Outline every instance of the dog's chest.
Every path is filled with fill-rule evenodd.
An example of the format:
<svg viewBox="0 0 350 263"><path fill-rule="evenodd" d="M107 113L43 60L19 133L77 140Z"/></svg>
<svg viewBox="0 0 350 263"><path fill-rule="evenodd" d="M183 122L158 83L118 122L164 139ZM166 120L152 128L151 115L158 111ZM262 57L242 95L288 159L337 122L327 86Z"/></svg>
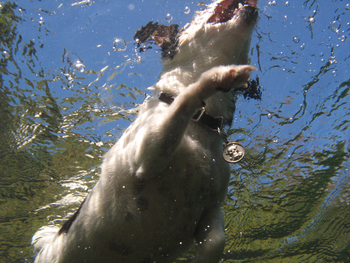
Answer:
<svg viewBox="0 0 350 263"><path fill-rule="evenodd" d="M147 182L150 195L161 195L164 199L170 202L182 202L182 205L187 206L191 206L189 202L197 200L199 203L203 202L207 204L211 200L218 199L222 191L222 184L225 184L228 176L227 172L222 168L227 166L226 162L221 165L220 156L211 150L205 149L202 144L190 142L190 140L183 139L184 141L177 151L174 154L174 156L162 173Z"/></svg>
<svg viewBox="0 0 350 263"><path fill-rule="evenodd" d="M163 172L152 178L146 180L134 177L125 178L117 191L119 207L118 215L118 236L120 240L129 246L142 248L147 243L147 248L162 245L163 250L159 255L165 255L167 250L177 250L181 251L193 243L193 235L205 211L221 203L226 196L227 186L230 174L229 167L226 162L222 160L220 147L211 146L207 149L197 141L185 136L182 143L174 154L173 158ZM147 233L141 229L148 229ZM122 230L119 225L123 225ZM150 237L149 233L153 233Z"/></svg>
<svg viewBox="0 0 350 263"><path fill-rule="evenodd" d="M148 208L151 212L147 215L153 216L152 212L161 211L171 217L178 217L178 220L188 221L190 219L186 215L187 211L194 221L200 218L203 209L216 205L225 198L227 186L230 174L228 165L223 159L221 155L222 152L220 143L214 142L209 143L208 134L205 134L206 138L204 144L198 140L198 137L194 138L189 131L187 136L184 136L180 145L174 154L172 159L161 173L150 179L146 180L133 178L135 189L134 193L136 198L142 197L147 200ZM139 208L136 203L135 209L139 212Z"/></svg>

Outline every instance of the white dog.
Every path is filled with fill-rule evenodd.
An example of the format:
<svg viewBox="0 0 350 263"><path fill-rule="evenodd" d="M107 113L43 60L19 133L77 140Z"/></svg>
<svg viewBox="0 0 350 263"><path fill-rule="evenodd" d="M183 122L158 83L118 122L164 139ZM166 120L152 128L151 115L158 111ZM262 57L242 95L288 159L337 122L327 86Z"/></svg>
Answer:
<svg viewBox="0 0 350 263"><path fill-rule="evenodd" d="M231 124L235 107L233 91L245 83L254 67L247 65L251 34L258 18L257 0L222 0L215 2L197 14L192 23L185 29L177 32L177 27L151 24L139 31L136 36L145 34L163 48L164 68L159 80L153 87L157 96L143 103L138 117L119 140L104 157L101 177L76 213L59 229L45 227L40 230L33 236L33 243L38 253L35 262L57 263L100 262L135 263L172 262L188 250L195 240L198 244L198 252L192 262L203 263L219 262L225 245L224 220L220 207L226 196L230 175L230 167L222 156L223 140L220 131L222 124Z"/></svg>

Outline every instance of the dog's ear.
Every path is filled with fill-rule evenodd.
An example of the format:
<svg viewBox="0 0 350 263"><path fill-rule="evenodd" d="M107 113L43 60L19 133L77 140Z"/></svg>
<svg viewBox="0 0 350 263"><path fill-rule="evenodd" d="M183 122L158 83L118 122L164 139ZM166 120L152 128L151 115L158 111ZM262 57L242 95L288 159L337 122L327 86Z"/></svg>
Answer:
<svg viewBox="0 0 350 263"><path fill-rule="evenodd" d="M153 42L162 49L162 57L172 59L176 53L178 42L177 37L179 32L177 24L173 24L169 26L163 25L158 25L158 22L153 23L152 21L145 26L141 26L143 27L135 32L134 39L140 52L145 51L152 46L145 47L141 47L140 48L141 44L145 44Z"/></svg>

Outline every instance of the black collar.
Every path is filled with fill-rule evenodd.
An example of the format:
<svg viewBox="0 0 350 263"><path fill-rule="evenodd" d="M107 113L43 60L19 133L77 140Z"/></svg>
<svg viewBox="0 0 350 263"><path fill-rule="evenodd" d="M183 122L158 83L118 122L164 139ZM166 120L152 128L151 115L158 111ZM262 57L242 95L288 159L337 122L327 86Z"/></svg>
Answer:
<svg viewBox="0 0 350 263"><path fill-rule="evenodd" d="M223 117L221 116L213 117L205 112L205 108L204 107L196 113L193 117L192 120L196 122L200 122L206 125L213 130L217 131L222 129L223 123ZM174 100L174 98L165 93L161 93L158 99L168 104L171 104Z"/></svg>

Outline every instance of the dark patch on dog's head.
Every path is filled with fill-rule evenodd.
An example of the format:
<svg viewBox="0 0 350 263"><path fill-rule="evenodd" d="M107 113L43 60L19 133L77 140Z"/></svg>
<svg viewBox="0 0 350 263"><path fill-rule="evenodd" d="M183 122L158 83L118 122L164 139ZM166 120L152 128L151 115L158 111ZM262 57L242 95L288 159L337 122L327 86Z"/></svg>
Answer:
<svg viewBox="0 0 350 263"><path fill-rule="evenodd" d="M84 199L84 200L81 204L77 211L64 223L58 232L58 235L61 235L63 233L68 233L68 231L79 214L80 210L84 203L86 199Z"/></svg>
<svg viewBox="0 0 350 263"><path fill-rule="evenodd" d="M140 52L145 51L152 46L144 47L139 47L143 44L147 44L153 42L158 46L160 46L162 50L162 57L171 59L175 56L178 43L177 37L179 32L177 24L173 24L169 26L163 25L158 25L158 22L153 23L152 21L145 26L141 26L143 27L135 32L134 39Z"/></svg>

